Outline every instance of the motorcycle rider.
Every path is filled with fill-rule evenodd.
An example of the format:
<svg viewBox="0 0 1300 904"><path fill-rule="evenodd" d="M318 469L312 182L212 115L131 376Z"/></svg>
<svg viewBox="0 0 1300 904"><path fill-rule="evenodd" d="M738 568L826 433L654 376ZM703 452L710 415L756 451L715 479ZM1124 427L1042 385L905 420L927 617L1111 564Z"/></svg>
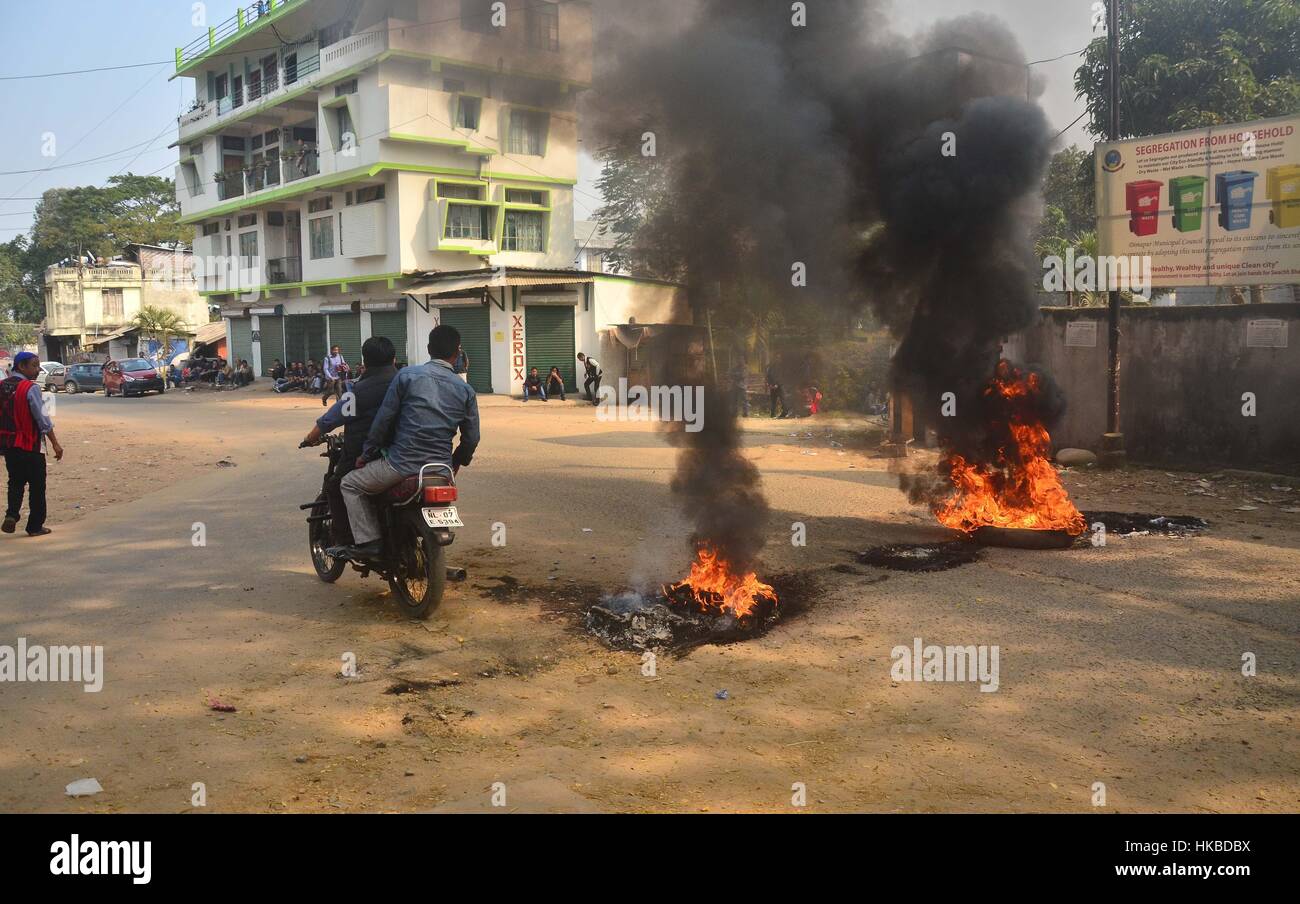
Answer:
<svg viewBox="0 0 1300 904"><path fill-rule="evenodd" d="M454 364L461 350L461 336L457 329L443 324L430 333L428 348L432 361L422 366L405 368L392 381L354 470L342 480L342 490L354 538L354 545L329 552L337 558L361 561L376 559L382 552L380 521L371 496L380 495L405 480L419 475L422 467L430 463L448 464L455 472L470 465L481 438L476 391L454 373ZM461 442L453 454L452 444L459 430Z"/></svg>
<svg viewBox="0 0 1300 904"><path fill-rule="evenodd" d="M374 420L385 398L390 385L397 375L395 346L387 337L373 337L365 342L361 350L366 372L356 383L351 393L345 393L319 420L302 443L307 446L317 446L324 442L324 437L341 426L345 428L343 453L336 479L330 482L327 492L336 545L343 546L351 543L347 512L341 489L341 480L354 469L356 461L360 458Z"/></svg>

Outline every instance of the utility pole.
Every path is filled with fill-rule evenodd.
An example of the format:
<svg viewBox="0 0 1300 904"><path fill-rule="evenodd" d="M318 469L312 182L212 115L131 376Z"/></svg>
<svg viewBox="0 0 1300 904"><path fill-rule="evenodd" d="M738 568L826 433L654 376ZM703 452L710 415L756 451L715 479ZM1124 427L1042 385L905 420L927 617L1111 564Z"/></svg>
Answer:
<svg viewBox="0 0 1300 904"><path fill-rule="evenodd" d="M1108 330L1108 350L1109 356L1107 406L1107 432L1102 441L1101 464L1105 467L1123 466L1126 455L1120 415L1120 316L1122 304L1120 292L1116 289L1109 293ZM1119 0L1107 0L1108 11L1109 106L1110 118L1108 139L1113 142L1120 140L1120 58L1119 35Z"/></svg>

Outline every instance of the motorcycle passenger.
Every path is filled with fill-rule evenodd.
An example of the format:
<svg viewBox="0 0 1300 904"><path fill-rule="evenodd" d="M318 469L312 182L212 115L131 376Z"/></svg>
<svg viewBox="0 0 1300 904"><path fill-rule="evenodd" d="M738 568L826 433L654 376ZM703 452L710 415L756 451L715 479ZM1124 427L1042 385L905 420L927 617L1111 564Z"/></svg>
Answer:
<svg viewBox="0 0 1300 904"><path fill-rule="evenodd" d="M391 383L356 466L342 481L342 491L356 545L329 552L337 558L365 561L377 558L382 552L380 519L371 496L380 495L409 478L419 475L424 464L444 463L456 470L469 466L480 441L480 421L475 390L455 374L453 365L461 351L461 335L454 327L443 325L430 332L428 350L432 360L423 366L404 368ZM453 441L459 430L461 441L453 454Z"/></svg>
<svg viewBox="0 0 1300 904"><path fill-rule="evenodd" d="M397 375L395 346L387 337L372 337L363 344L362 354L365 365L365 375L356 382L350 393L343 395L317 422L304 441L305 446L318 446L324 441L324 437L340 427L344 426L344 446L340 465L327 490L335 542L339 547L352 543L348 516L341 489L341 480L354 469L356 461L361 457L367 437L386 396L389 386Z"/></svg>

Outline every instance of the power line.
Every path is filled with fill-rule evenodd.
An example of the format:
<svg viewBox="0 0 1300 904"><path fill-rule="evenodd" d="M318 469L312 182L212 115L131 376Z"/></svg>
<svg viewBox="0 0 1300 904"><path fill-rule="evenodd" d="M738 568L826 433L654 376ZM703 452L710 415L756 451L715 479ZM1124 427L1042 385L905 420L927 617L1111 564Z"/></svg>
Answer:
<svg viewBox="0 0 1300 904"><path fill-rule="evenodd" d="M36 173L43 173L84 166L115 159L120 159L129 155L130 151L151 144L159 138L162 133L149 139L131 146L96 157L73 163L53 165L47 168L11 171L0 171L0 176L16 175ZM175 127L169 124L168 129Z"/></svg>
<svg viewBox="0 0 1300 904"><path fill-rule="evenodd" d="M73 144L69 151L74 150L106 123L145 89L153 81L154 75L151 75L142 85L125 100ZM27 180L15 190L15 194L34 182L39 174L39 172ZM13 200L12 196L0 200Z"/></svg>

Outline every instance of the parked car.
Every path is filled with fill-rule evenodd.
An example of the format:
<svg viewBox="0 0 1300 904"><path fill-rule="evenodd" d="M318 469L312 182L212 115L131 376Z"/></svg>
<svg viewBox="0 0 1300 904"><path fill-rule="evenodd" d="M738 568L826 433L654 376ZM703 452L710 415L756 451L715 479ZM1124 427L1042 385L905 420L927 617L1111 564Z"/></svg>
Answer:
<svg viewBox="0 0 1300 904"><path fill-rule="evenodd" d="M94 392L103 388L103 372L105 365L97 363L86 363L82 364L74 364L66 369L64 388L65 392L72 394L80 392Z"/></svg>
<svg viewBox="0 0 1300 904"><path fill-rule="evenodd" d="M165 381L152 362L142 358L132 358L120 362L110 361L104 368L103 384L106 396L110 397L115 394L125 397L133 395L142 396L148 392L166 393Z"/></svg>
<svg viewBox="0 0 1300 904"><path fill-rule="evenodd" d="M64 387L66 376L66 368L60 362L46 361L41 364L39 382L47 392L54 392Z"/></svg>

